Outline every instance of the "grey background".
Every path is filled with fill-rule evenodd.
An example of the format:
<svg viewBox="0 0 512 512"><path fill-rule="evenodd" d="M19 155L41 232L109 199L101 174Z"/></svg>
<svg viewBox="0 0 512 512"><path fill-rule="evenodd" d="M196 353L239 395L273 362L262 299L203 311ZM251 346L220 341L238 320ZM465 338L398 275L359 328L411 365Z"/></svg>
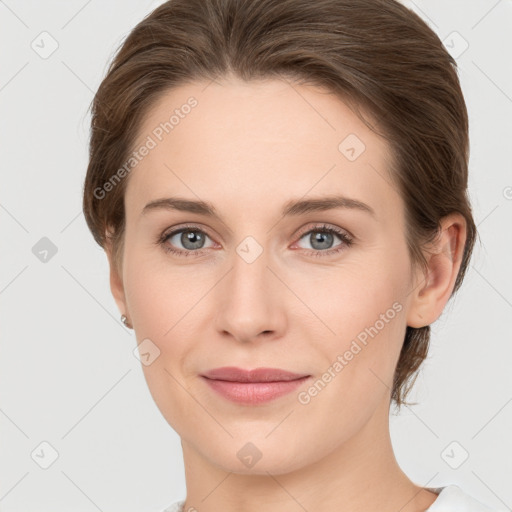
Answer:
<svg viewBox="0 0 512 512"><path fill-rule="evenodd" d="M180 439L164 420L149 394L139 362L134 356L135 336L120 323L118 311L109 289L107 260L87 229L81 209L81 193L86 167L90 118L87 109L116 48L132 28L162 1L92 0L46 1L0 0L0 170L1 269L0 282L0 511L24 511L158 511L186 495ZM469 111L471 132L470 193L481 238L462 289L433 327L432 348L411 397L420 403L391 417L392 439L401 468L418 484L433 487L455 483L480 500L498 508L512 508L512 379L510 369L512 358L512 274L509 266L512 249L512 169L510 151L512 140L512 1L416 1L403 2L421 15L457 57L459 72ZM40 467L51 462L52 449L59 455L47 469ZM40 55L55 44L59 47L50 55Z"/></svg>

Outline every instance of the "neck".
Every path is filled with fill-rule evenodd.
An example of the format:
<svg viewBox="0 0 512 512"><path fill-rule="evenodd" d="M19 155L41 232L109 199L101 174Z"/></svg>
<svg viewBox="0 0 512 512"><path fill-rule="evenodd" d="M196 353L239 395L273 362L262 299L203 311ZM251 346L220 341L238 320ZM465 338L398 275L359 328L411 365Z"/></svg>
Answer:
<svg viewBox="0 0 512 512"><path fill-rule="evenodd" d="M319 510L330 512L423 512L435 501L437 495L414 484L400 469L393 452L389 431L389 401L382 404L373 416L360 431L324 456L298 469L286 473L242 474L222 469L200 453L189 443L182 441L186 477L187 495L184 510L236 512L296 512L300 510Z"/></svg>

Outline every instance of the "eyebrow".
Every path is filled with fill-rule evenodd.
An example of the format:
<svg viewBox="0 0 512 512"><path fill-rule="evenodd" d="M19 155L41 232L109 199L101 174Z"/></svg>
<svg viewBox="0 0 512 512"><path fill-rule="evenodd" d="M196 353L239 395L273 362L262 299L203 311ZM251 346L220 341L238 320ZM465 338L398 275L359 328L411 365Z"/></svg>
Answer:
<svg viewBox="0 0 512 512"><path fill-rule="evenodd" d="M350 209L362 211L376 217L375 211L368 205L361 201L343 196L337 195L320 197L301 200L291 200L284 204L281 214L284 217L302 215L307 213L327 211L333 209ZM211 203L200 200L193 200L180 197L168 197L154 200L146 204L141 213L141 216L151 211L159 210L172 210L198 214L214 218L223 222L221 217L215 208Z"/></svg>

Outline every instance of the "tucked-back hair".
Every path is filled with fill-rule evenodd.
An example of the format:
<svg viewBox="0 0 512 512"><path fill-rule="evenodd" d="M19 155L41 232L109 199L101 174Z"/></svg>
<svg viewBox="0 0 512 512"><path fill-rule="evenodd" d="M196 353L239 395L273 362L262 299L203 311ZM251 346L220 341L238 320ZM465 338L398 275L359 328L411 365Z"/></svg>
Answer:
<svg viewBox="0 0 512 512"><path fill-rule="evenodd" d="M121 267L125 224L124 195L129 173L105 195L98 193L124 164L131 153L145 114L171 88L197 81L221 80L231 75L246 80L281 78L297 83L325 87L348 105L365 124L387 140L393 157L391 177L405 204L406 218L406 238L412 266L418 264L426 271L426 260L422 251L439 234L440 220L451 212L460 212L466 220L467 236L460 268L452 294L459 289L468 266L477 234L467 191L469 147L467 110L459 82L456 63L437 36L420 17L395 0L170 0L158 7L135 27L120 46L91 104L92 119L89 163L84 187L83 208L87 223L97 243L104 248L108 238L112 244L114 260ZM395 374L391 398L400 407L414 382L420 365L427 355L431 327L414 328L408 326Z"/></svg>

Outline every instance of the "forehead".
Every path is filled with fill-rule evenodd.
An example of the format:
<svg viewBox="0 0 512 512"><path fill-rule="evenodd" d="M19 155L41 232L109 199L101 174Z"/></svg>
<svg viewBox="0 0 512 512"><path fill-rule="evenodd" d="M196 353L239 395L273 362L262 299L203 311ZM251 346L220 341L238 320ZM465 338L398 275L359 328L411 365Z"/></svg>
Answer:
<svg viewBox="0 0 512 512"><path fill-rule="evenodd" d="M127 192L127 201L135 201L140 210L147 201L170 195L178 195L215 201L222 199L228 205L230 198L239 203L260 207L275 199L280 208L285 198L337 192L371 202L376 211L390 206L390 202L398 200L389 175L391 155L388 143L375 133L337 96L321 88L295 84L280 79L249 82L231 79L220 82L202 82L186 84L165 92L146 115L139 130L135 150L143 145L152 147L131 171Z"/></svg>

